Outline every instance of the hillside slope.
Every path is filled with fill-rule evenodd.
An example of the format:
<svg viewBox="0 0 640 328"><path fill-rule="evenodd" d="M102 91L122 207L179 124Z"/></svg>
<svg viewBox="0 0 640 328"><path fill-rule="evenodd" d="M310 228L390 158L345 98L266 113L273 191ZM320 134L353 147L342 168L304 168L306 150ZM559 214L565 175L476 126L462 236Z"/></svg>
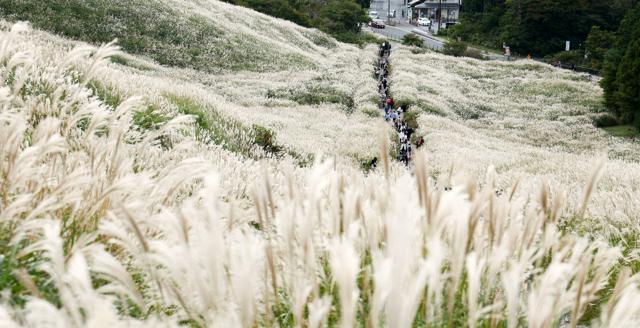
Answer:
<svg viewBox="0 0 640 328"><path fill-rule="evenodd" d="M214 0L198 1L164 0L116 0L112 1L90 0L59 0L45 1L31 0L23 1L1 0L0 5L0 17L10 20L30 21L35 27L73 39L97 44L110 42L116 38L124 50L130 53L146 55L164 65L193 68L202 71L213 72L245 70L256 71L275 71L285 69L307 68L314 65L324 49L337 47L333 39L318 31L302 28L290 22L273 18L253 11Z"/></svg>
<svg viewBox="0 0 640 328"><path fill-rule="evenodd" d="M370 73L370 64L374 59L374 48L363 49L339 43L321 32L309 29L244 8L217 1L136 0L132 1L42 1L0 2L0 12L8 19L26 19L33 25L67 37L54 39L38 33L40 42L55 43L60 50L71 47L68 37L99 44L117 39L120 46L130 53L114 56L115 65L96 77L96 96L121 99L144 93L164 114L187 110L194 114L201 113L209 117L209 122L231 120L225 123L215 123L215 142L223 143L246 156L252 140L274 142L287 147L298 157L307 158L317 152L334 155L349 161L371 157L376 148L373 136L375 83ZM197 106L176 106L176 97L197 100ZM238 133L239 125L249 133ZM150 60L130 54L144 54ZM247 144L238 148L234 143ZM324 120L325 125L313 124Z"/></svg>
<svg viewBox="0 0 640 328"><path fill-rule="evenodd" d="M467 58L458 58L430 52L415 55L408 47L393 52L394 69L391 77L393 94L399 99L414 104L414 108L422 112L419 122L426 136L428 153L434 174L449 174L451 170L473 176L483 176L490 167L499 175L496 188L503 189L519 180L522 192L536 194L540 181L545 181L555 187L579 191L595 162L607 160L601 183L601 188L595 191L595 205L590 212L592 216L614 220L622 230L640 231L634 212L640 209L640 200L637 196L640 191L640 143L613 137L593 125L593 117L603 111L602 90L597 83L597 78L525 60L514 62L490 62ZM578 205L582 200L580 193L573 193L567 201ZM592 230L600 224L591 224Z"/></svg>

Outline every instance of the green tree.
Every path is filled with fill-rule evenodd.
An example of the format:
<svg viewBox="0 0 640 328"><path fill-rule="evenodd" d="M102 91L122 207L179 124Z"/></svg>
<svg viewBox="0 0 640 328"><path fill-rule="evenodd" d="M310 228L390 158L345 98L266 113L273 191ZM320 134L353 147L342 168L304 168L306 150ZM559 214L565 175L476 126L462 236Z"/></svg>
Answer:
<svg viewBox="0 0 640 328"><path fill-rule="evenodd" d="M595 69L600 70L604 61L605 56L608 50L612 48L615 40L615 33L601 29L599 26L593 26L585 42L585 49L588 62L589 62L589 66Z"/></svg>
<svg viewBox="0 0 640 328"><path fill-rule="evenodd" d="M619 110L622 115L622 119L628 122L633 122L636 127L640 128L640 38L635 38L628 46L618 69L617 80L618 87L614 96Z"/></svg>
<svg viewBox="0 0 640 328"><path fill-rule="evenodd" d="M450 41L445 44L443 48L443 54L459 57L464 55L467 50L467 44L463 42L457 41Z"/></svg>
<svg viewBox="0 0 640 328"><path fill-rule="evenodd" d="M525 54L532 53L536 55L543 56L555 53L564 49L565 41L571 41L572 49L577 49L590 32L592 26L599 26L605 31L615 31L623 17L639 0L612 0L608 1L594 0L465 0L460 17L461 24L455 25L448 35L455 37L460 37L467 41L493 47L500 47L504 41L509 44L514 52Z"/></svg>
<svg viewBox="0 0 640 328"><path fill-rule="evenodd" d="M640 127L640 83L638 77L640 74L640 4L637 4L624 18L620 25L614 47L607 54L605 58L603 79L601 81L601 85L604 90L605 103L609 109L620 117L623 123L627 123L634 122L636 126Z"/></svg>
<svg viewBox="0 0 640 328"><path fill-rule="evenodd" d="M524 0L515 0L508 3L507 13L503 18L504 25L503 32L503 37L513 51L523 54L530 53L545 55L560 51L563 47L566 39L571 41L570 30L575 18L570 14L576 11L577 1L568 1L542 0L538 1Z"/></svg>
<svg viewBox="0 0 640 328"><path fill-rule="evenodd" d="M360 33L360 28L361 24L367 22L369 19L365 10L370 4L370 0L222 0L231 3L247 7L275 17L286 19L303 26L318 28L344 42L360 43L365 42L372 41L372 39L367 39L365 34Z"/></svg>
<svg viewBox="0 0 640 328"><path fill-rule="evenodd" d="M338 40L345 41L351 41L356 38L361 29L361 24L366 23L369 19L367 14L361 6L353 0L329 0L320 11L317 26L322 30L335 36Z"/></svg>
<svg viewBox="0 0 640 328"><path fill-rule="evenodd" d="M460 16L461 23L453 26L449 31L449 35L454 38L459 37L477 44L482 44L490 47L494 47L501 44L500 35L500 18L504 15L505 7L505 0L469 0L464 2Z"/></svg>
<svg viewBox="0 0 640 328"><path fill-rule="evenodd" d="M231 0L232 3L250 8L268 15L289 20L297 24L308 27L311 27L311 23L308 16L302 11L296 8L295 4L290 3L288 0Z"/></svg>
<svg viewBox="0 0 640 328"><path fill-rule="evenodd" d="M564 50L565 41L570 41L574 50L585 40L593 25L601 26L605 29L615 29L619 17L612 10L613 2L594 0L512 0L507 2L507 9L501 21L503 38L517 53L532 53L540 55L546 55ZM616 5L620 7L625 7L618 3Z"/></svg>
<svg viewBox="0 0 640 328"><path fill-rule="evenodd" d="M371 1L372 0L357 0L357 1L361 6L362 8L366 8L365 9L370 7Z"/></svg>

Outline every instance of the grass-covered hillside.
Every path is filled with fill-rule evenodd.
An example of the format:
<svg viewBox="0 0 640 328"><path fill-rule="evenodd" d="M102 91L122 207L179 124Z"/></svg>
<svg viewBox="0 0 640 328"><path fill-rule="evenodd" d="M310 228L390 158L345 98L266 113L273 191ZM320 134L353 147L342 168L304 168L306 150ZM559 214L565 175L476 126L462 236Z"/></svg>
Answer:
<svg viewBox="0 0 640 328"><path fill-rule="evenodd" d="M447 175L452 168L470 175L483 175L489 169L499 175L496 188L507 190L508 186L518 181L522 189L533 195L538 192L538 183L544 181L566 192L557 195L578 205L582 200L582 195L571 191L580 190L595 163L606 161L599 189L595 191L594 206L590 212L596 222L578 222L585 229L602 230L601 219L614 221L618 229L615 233L607 229L598 233L611 233L635 239L640 231L636 213L640 208L638 195L640 183L640 145L632 139L613 136L594 125L604 110L601 91L597 77L576 73L527 60L505 63L453 57L430 52L414 53L407 47L393 53L394 70L391 78L394 95L400 100L414 104L414 108L421 112L419 122L425 136L433 175Z"/></svg>
<svg viewBox="0 0 640 328"><path fill-rule="evenodd" d="M391 54L391 91L398 101L408 103L426 141L408 169L390 158L388 135L376 105L377 84L372 75L377 47L360 48L340 43L319 32L216 1L28 1L2 2L0 30L0 327L420 327L640 327L639 182L638 145L592 128L591 116L599 110L599 89L583 76L525 62L497 63L455 58L433 53L415 54L401 46ZM363 173L361 162L378 156L377 168ZM206 42L211 28L222 31L221 42ZM192 58L186 50L196 47L209 49ZM147 28L165 22L172 33ZM118 37L125 51L104 43ZM14 20L30 18L33 28ZM144 47L130 48L135 39Z"/></svg>
<svg viewBox="0 0 640 328"><path fill-rule="evenodd" d="M126 52L148 56L163 65L193 68L201 71L212 72L247 70L252 71L276 71L284 69L306 68L316 63L314 56L321 55L323 49L336 47L336 41L320 32L299 27L292 23L262 15L250 10L217 1L150 0L54 0L48 1L30 0L24 1L2 0L0 4L0 17L9 20L29 21L35 27L72 39L98 44L118 39L118 43Z"/></svg>
<svg viewBox="0 0 640 328"><path fill-rule="evenodd" d="M217 1L192 2L171 0L91 1L43 1L0 2L0 15L7 20L27 20L34 27L53 32L64 38L55 40L42 35L41 42L56 44L61 49L71 46L69 40L85 41L98 45L115 40L125 53L111 57L114 65L90 84L96 95L114 107L129 95L145 94L155 109L169 116L179 112L201 116L198 121L207 130L213 130L213 141L247 157L253 144L274 143L278 146L257 145L272 152L293 155L300 163L308 162L312 153L340 154L352 161L371 157L376 148L374 139L368 138L373 128L375 82L370 74L370 66L375 52L339 43L320 31L309 29L244 8ZM327 122L324 126L310 124L314 120ZM324 146L314 147L318 141Z"/></svg>

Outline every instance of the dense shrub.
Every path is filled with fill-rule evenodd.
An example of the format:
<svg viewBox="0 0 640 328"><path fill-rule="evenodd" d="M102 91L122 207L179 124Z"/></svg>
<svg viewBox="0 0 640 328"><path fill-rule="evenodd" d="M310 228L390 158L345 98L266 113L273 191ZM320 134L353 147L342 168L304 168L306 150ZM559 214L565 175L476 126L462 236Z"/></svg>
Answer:
<svg viewBox="0 0 640 328"><path fill-rule="evenodd" d="M616 116L610 113L599 113L593 117L593 122L594 126L601 128L604 127L614 126L619 124L619 121Z"/></svg>
<svg viewBox="0 0 640 328"><path fill-rule="evenodd" d="M276 143L276 137L275 132L267 128L255 124L252 126L255 139L255 144L259 145L266 151L270 153L278 153L283 148Z"/></svg>
<svg viewBox="0 0 640 328"><path fill-rule="evenodd" d="M414 34L406 34L402 39L402 44L409 46L414 46L421 47L425 44L424 43L423 39L418 36Z"/></svg>
<svg viewBox="0 0 640 328"><path fill-rule="evenodd" d="M415 110L410 110L406 112L405 112L403 116L403 122L404 122L410 127L415 130L417 130L419 126L417 121L418 115L419 117L419 112Z"/></svg>
<svg viewBox="0 0 640 328"><path fill-rule="evenodd" d="M577 50L572 50L570 51L562 51L546 57L547 62L554 63L559 61L564 64L570 64L577 65L581 62L584 57L584 52Z"/></svg>
<svg viewBox="0 0 640 328"><path fill-rule="evenodd" d="M443 50L444 54L459 57L464 55L467 50L467 44L463 42L459 41L448 41L444 46Z"/></svg>
<svg viewBox="0 0 640 328"><path fill-rule="evenodd" d="M468 48L464 53L464 56L467 57L484 60L486 58L482 55L481 50Z"/></svg>
<svg viewBox="0 0 640 328"><path fill-rule="evenodd" d="M413 105L415 104L415 100L412 99L403 98L395 100L395 105L408 108Z"/></svg>

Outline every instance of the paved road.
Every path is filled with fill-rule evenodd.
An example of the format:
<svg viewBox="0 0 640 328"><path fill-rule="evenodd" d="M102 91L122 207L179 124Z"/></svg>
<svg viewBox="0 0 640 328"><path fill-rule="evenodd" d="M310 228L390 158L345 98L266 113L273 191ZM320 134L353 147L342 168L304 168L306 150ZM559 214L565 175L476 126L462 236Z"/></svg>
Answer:
<svg viewBox="0 0 640 328"><path fill-rule="evenodd" d="M392 39L400 40L406 34L414 33L414 30L418 30L419 34L415 33L423 39L428 47L437 50L441 50L443 47L443 42L433 38L426 28L422 27L419 28L408 23L407 12L407 6L404 4L406 0L373 0L370 7L370 11L377 11L381 19L386 21L389 19L393 22L395 26L387 25L385 29L369 28L368 29L375 33L383 35ZM391 18L387 18L387 9L390 1L391 11L396 10L396 18ZM402 12L404 10L404 17L402 17Z"/></svg>
<svg viewBox="0 0 640 328"><path fill-rule="evenodd" d="M404 2L410 2L410 0L372 0L370 10L378 12L380 19L385 20L390 19L395 26L391 26L387 25L385 29L370 28L366 27L371 31L380 34L392 39L401 40L404 35L412 33L421 37L424 41L426 46L435 50L443 50L444 42L434 37L432 33L425 27L419 27L409 24L407 16L407 7ZM489 53L486 57L491 60L499 60L504 61L509 59L502 55ZM387 18L387 9L390 1L390 11L396 10L396 18ZM402 10L406 14L402 17ZM436 25L433 29L437 29Z"/></svg>
<svg viewBox="0 0 640 328"><path fill-rule="evenodd" d="M386 20L387 18L387 11L389 3L391 6L390 10L393 12L393 10L396 10L396 19L400 20L402 19L406 19L406 7L405 3L407 0L374 0L371 2L370 9L372 11L377 11L381 19ZM404 9L405 18L402 18L402 12Z"/></svg>

